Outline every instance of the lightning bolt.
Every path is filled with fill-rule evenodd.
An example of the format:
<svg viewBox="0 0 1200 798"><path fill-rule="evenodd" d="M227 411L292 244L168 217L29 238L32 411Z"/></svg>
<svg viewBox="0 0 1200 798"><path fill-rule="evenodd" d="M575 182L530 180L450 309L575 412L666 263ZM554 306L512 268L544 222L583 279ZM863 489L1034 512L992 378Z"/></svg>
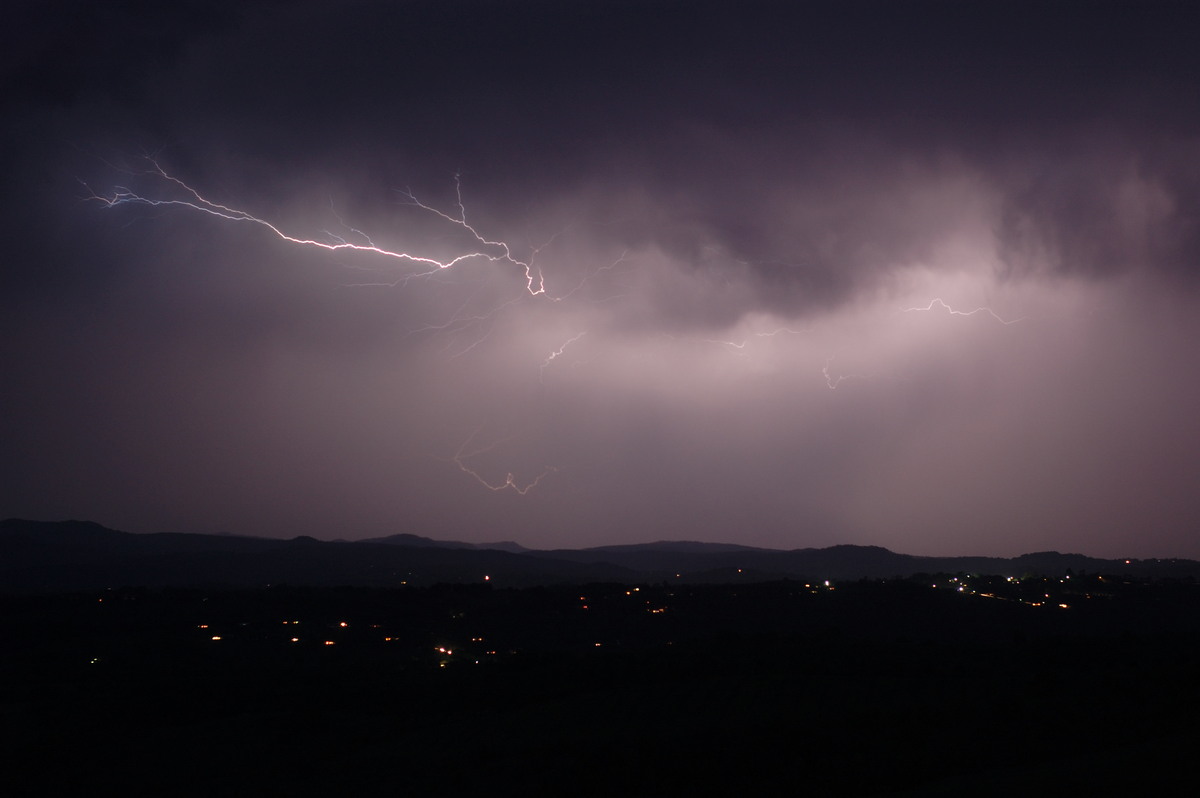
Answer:
<svg viewBox="0 0 1200 798"><path fill-rule="evenodd" d="M577 341L586 335L586 330L574 336L566 341L557 349L550 352L539 368L539 384L543 381L544 370L557 358L562 355L567 348L571 344Z"/></svg>
<svg viewBox="0 0 1200 798"><path fill-rule="evenodd" d="M482 485L493 492L512 490L518 494L523 496L539 484L542 479L558 470L552 466L547 467L531 481L519 483L512 472L507 473L504 481L500 483L492 483L466 464L468 459L491 450L510 439L502 439L481 447L468 451L468 447L480 432L481 428L475 430L472 434L458 449L452 459L461 471L471 476Z"/></svg>
<svg viewBox="0 0 1200 798"><path fill-rule="evenodd" d="M866 379L868 375L856 374L840 374L835 377L830 373L829 368L835 357L831 356L826 359L822 371L822 375L824 376L827 386L831 390L835 390L842 382L852 379Z"/></svg>
<svg viewBox="0 0 1200 798"><path fill-rule="evenodd" d="M237 222L246 222L263 227L281 239L290 243L332 251L349 251L369 253L409 263L421 269L417 274L404 276L393 285L397 285L415 276L427 276L453 267L467 260L482 259L492 263L509 263L524 272L527 293L536 296L546 292L543 274L533 263L532 257L528 261L517 258L507 243L485 237L467 219L461 191L461 181L455 176L457 208L456 216L421 202L409 189L403 192L408 204L442 219L469 234L480 248L462 253L448 260L441 260L424 255L388 249L375 244L370 237L358 230L349 228L362 241L353 241L326 231L326 241L291 235L272 223L248 212L213 201L205 197L196 189L166 171L154 159L147 159L154 168L139 174L151 176L165 183L180 196L158 198L142 195L126 187L117 187L108 195L98 194L84 183L91 195L86 199L98 201L108 208L131 204L155 207L178 207Z"/></svg>
<svg viewBox="0 0 1200 798"><path fill-rule="evenodd" d="M935 305L939 305L947 311L950 315L965 316L971 316L983 312L989 314L996 320L1002 324L1009 325L1022 321L1026 317L1020 317L1015 319L1009 320L1004 319L989 307L979 307L970 311L964 311L956 310L951 307L940 298L935 298L925 307L915 307L903 309L902 312L925 311L931 311Z"/></svg>

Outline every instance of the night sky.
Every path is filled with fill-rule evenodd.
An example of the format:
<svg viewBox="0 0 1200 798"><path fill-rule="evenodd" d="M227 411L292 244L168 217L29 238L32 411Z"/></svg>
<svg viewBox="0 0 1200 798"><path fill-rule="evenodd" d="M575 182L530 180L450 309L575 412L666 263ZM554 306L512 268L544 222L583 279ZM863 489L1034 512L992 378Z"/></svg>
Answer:
<svg viewBox="0 0 1200 798"><path fill-rule="evenodd" d="M118 529L354 539L396 533L551 548L686 539L786 548L870 543L906 553L1008 555L1052 549L1102 556L1200 557L1200 19L1191 3L581 3L563 2L25 3L10 10L0 46L4 204L0 277L0 517L93 520ZM263 224L225 219L186 206L104 202L116 196L195 201L155 165L213 202L269 222L286 236L410 253L452 266L288 242Z"/></svg>

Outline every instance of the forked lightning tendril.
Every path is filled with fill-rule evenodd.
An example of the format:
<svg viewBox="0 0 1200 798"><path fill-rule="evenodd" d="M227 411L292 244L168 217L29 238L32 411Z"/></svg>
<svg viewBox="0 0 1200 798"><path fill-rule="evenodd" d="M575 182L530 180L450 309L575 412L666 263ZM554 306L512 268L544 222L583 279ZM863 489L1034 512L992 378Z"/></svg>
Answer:
<svg viewBox="0 0 1200 798"><path fill-rule="evenodd" d="M537 486L542 479L558 470L552 466L546 467L540 474L530 481L526 482L518 482L515 476L512 472L507 473L504 481L499 483L490 482L476 471L468 466L465 461L470 458L488 451L503 443L505 439L468 451L467 448L479 433L478 428L458 449L452 459L461 471L471 476L485 487L494 492L512 490L520 495L524 495Z"/></svg>
<svg viewBox="0 0 1200 798"><path fill-rule="evenodd" d="M903 309L902 312L925 311L932 311L935 305L939 305L947 311L950 315L965 316L971 316L982 312L990 315L996 320L1005 325L1010 325L1022 321L1026 317L1020 317L1016 319L1007 320L998 315L995 311L988 307L979 307L970 311L964 311L956 310L950 306L940 298L933 298L926 307L915 307Z"/></svg>
<svg viewBox="0 0 1200 798"><path fill-rule="evenodd" d="M831 390L836 390L839 385L843 382L852 379L866 379L867 375L854 373L846 374L840 374L835 377L830 373L830 366L835 357L831 356L826 359L822 369L822 374L825 379L827 387Z"/></svg>
<svg viewBox="0 0 1200 798"><path fill-rule="evenodd" d="M103 203L108 207L131 204L137 204L155 207L181 207L232 221L248 222L265 227L281 239L291 243L334 251L346 250L374 254L407 262L428 269L423 274L430 274L453 267L461 262L473 259L509 263L523 270L528 293L535 296L545 293L544 278L531 261L518 260L507 243L482 236L466 219L465 207L462 202L460 181L456 178L458 216L452 215L419 201L410 191L403 192L409 203L423 211L437 216L468 233L482 249L465 252L446 261L404 251L390 250L377 245L365 234L358 230L350 230L362 238L361 244L327 232L328 241L290 235L272 223L247 212L209 200L188 184L168 173L154 159L148 159L154 168L142 174L155 176L183 192L182 198L144 196L128 188L116 187L108 196L92 192L89 198Z"/></svg>

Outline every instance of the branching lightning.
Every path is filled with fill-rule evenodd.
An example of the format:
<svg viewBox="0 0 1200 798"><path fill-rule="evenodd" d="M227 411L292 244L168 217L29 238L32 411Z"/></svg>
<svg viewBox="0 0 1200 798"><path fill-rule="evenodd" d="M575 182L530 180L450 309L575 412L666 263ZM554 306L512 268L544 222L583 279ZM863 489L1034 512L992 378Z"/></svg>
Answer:
<svg viewBox="0 0 1200 798"><path fill-rule="evenodd" d="M325 229L323 239L292 235L273 223L242 210L210 200L186 182L169 173L153 158L146 158L152 168L135 175L152 177L166 186L176 196L146 196L126 187L116 187L106 195L98 194L83 182L89 193L86 199L100 202L108 208L124 205L141 205L153 207L177 207L206 214L230 221L247 222L264 227L277 237L290 243L334 252L345 251L377 255L411 264L417 269L392 280L350 283L348 287L404 287L413 279L430 277L473 259L516 266L523 274L526 292L529 296L542 297L554 302L563 301L577 292L600 273L614 269L628 260L627 250L610 264L596 268L582 277L578 284L560 296L552 296L547 293L543 272L535 263L542 250L554 243L559 234L552 236L543 244L531 247L527 259L517 258L508 242L483 236L468 220L459 177L455 176L455 213L450 213L420 201L409 188L401 191L406 204L438 218L467 233L477 246L446 260L406 251L392 250L379 245L364 231L346 224L331 204L330 211L346 231L343 236ZM409 332L457 332L489 321L505 308L517 302L519 298L504 302L482 314L465 315L468 299L445 323L424 325ZM458 357L473 349L488 337L487 332L453 356Z"/></svg>
<svg viewBox="0 0 1200 798"><path fill-rule="evenodd" d="M499 483L491 483L475 470L466 464L466 460L489 451L509 439L502 439L487 445L468 450L468 448L477 436L481 430L477 429L458 449L452 459L461 471L471 476L482 485L493 492L512 490L520 495L524 495L538 485L542 479L558 470L552 466L547 466L543 471L530 481L524 482L518 482L515 475L511 472L507 473L504 481Z"/></svg>
<svg viewBox="0 0 1200 798"><path fill-rule="evenodd" d="M915 307L903 309L902 312L925 311L931 311L935 305L939 305L947 311L950 315L965 316L971 316L982 312L990 315L996 320L1002 324L1009 325L1022 321L1026 317L1020 317L1015 319L1009 320L1004 319L989 307L979 307L970 311L964 311L956 310L950 306L940 298L933 298L926 307Z"/></svg>
<svg viewBox="0 0 1200 798"><path fill-rule="evenodd" d="M361 243L327 232L327 241L291 235L272 223L247 212L209 200L196 189L165 171L155 160L148 159L154 168L141 174L155 177L169 184L182 193L182 197L156 197L144 196L126 187L116 187L108 196L92 192L88 199L99 201L109 208L130 204L158 207L181 207L231 221L252 223L264 227L281 239L290 243L333 251L351 251L369 253L410 263L424 271L401 278L395 285L417 276L433 274L472 259L481 259L494 263L508 263L523 270L527 290L530 295L541 295L546 291L541 271L533 263L532 256L528 261L517 258L507 243L485 237L467 221L461 194L461 182L455 178L458 215L453 215L419 201L410 190L403 192L409 204L444 220L468 233L481 248L460 254L448 260L440 260L429 256L388 249L375 244L367 234L352 228L348 228L362 239Z"/></svg>

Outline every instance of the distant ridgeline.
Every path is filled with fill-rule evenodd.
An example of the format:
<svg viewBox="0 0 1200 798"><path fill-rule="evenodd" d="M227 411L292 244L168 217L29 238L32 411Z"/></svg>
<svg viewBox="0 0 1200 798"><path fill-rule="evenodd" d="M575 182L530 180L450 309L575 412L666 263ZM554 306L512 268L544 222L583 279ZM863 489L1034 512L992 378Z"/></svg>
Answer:
<svg viewBox="0 0 1200 798"><path fill-rule="evenodd" d="M1200 573L1200 562L1185 559L1113 560L1053 552L1027 554L1011 559L988 557L921 557L894 553L882 547L843 545L820 549L775 550L726 544L667 542L579 549L531 550L512 543L481 545L450 541L444 542L407 534L354 542L322 541L307 536L286 540L238 536L166 533L132 534L81 521L49 522L9 519L0 522L0 592L53 592L127 586L237 588L273 585L393 587L454 583L486 583L498 587L605 582L628 583L743 583L785 579L813 581L906 578L919 574L983 574L1019 577L1093 573L1157 579L1196 578Z"/></svg>

